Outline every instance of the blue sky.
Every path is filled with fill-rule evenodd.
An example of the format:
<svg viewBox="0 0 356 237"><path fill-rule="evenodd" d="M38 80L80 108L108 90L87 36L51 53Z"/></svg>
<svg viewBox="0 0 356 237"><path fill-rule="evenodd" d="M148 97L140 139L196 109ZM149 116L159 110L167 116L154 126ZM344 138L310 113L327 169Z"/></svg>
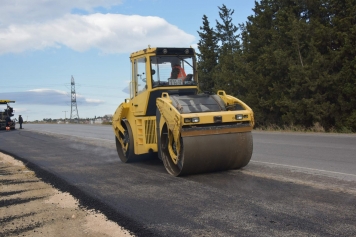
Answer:
<svg viewBox="0 0 356 237"><path fill-rule="evenodd" d="M55 0L0 0L0 99L16 100L14 106L16 118L20 113L27 120L32 121L47 118L60 118L69 117L71 108L71 88L70 84L71 76L75 78L79 118L90 118L107 114L113 114L119 104L130 96L122 91L127 87L130 79L130 66L129 57L130 53L148 47L182 47L195 46L199 40L198 32L204 14L208 17L211 27L215 27L215 21L219 20L218 7L224 4L229 8L234 10L233 23L237 25L246 22L248 16L253 14L254 0L228 0L224 1L188 0L175 1L167 0Z"/></svg>

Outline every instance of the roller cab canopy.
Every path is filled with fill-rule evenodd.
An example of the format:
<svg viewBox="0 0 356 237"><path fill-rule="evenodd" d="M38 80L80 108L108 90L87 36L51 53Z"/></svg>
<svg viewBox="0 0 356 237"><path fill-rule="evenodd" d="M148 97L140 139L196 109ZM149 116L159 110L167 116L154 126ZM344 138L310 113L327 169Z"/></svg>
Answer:
<svg viewBox="0 0 356 237"><path fill-rule="evenodd" d="M11 103L15 103L15 101L7 100L0 100L0 104L6 104Z"/></svg>

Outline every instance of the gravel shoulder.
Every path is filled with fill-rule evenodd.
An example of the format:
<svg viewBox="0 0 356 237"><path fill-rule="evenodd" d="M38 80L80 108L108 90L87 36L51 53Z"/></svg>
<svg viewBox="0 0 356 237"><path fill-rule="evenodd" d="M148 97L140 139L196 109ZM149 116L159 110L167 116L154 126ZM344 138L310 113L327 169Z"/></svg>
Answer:
<svg viewBox="0 0 356 237"><path fill-rule="evenodd" d="M56 236L95 237L99 236L108 237L113 237L132 236L129 232L113 222L109 220L101 213L94 210L89 210L79 205L78 201L68 193L62 192L39 179L34 172L29 169L21 162L6 154L0 153L0 237L11 236Z"/></svg>

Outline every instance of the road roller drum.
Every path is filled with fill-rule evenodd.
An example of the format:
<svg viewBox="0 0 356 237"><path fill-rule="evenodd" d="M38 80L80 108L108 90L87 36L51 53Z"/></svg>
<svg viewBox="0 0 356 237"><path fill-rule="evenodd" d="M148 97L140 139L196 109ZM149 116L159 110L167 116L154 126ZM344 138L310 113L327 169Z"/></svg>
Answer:
<svg viewBox="0 0 356 237"><path fill-rule="evenodd" d="M242 133L218 134L213 135L197 136L190 136L182 138L181 147L179 154L177 163L173 161L167 148L168 144L163 145L162 149L162 159L166 169L169 173L175 176L192 174L223 170L236 169L242 168L248 164L251 158L253 145L251 132L246 132ZM166 138L162 138L167 142Z"/></svg>

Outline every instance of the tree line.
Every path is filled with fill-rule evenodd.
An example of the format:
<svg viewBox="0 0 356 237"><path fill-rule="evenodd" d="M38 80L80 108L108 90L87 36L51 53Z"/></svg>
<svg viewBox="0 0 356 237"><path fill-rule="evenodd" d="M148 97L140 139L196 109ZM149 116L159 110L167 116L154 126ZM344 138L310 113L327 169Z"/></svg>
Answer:
<svg viewBox="0 0 356 237"><path fill-rule="evenodd" d="M198 43L198 70L201 90L211 92L221 89L243 100L254 110L256 126L297 126L308 128L318 125L327 131L350 132L356 132L356 0L262 0L255 3L253 10L254 14L248 17L246 22L235 25L233 19L234 10L228 8L224 5L218 7L220 19L216 20L215 27L211 26L207 16L202 16L203 24L198 32L200 39Z"/></svg>

